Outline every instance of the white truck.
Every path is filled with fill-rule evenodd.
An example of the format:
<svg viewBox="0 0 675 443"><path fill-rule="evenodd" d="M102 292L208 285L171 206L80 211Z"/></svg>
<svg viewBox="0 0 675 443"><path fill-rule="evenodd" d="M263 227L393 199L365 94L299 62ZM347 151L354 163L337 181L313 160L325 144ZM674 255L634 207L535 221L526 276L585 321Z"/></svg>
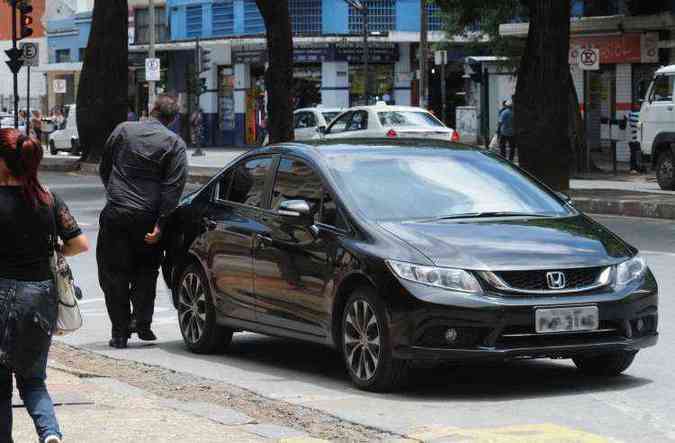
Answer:
<svg viewBox="0 0 675 443"><path fill-rule="evenodd" d="M675 148L675 103L674 98L675 64L658 69L646 93L642 102L637 129L637 140L640 144L640 148L644 157L651 160L651 165L655 170L658 183L663 190L675 190L675 174L674 170Z"/></svg>

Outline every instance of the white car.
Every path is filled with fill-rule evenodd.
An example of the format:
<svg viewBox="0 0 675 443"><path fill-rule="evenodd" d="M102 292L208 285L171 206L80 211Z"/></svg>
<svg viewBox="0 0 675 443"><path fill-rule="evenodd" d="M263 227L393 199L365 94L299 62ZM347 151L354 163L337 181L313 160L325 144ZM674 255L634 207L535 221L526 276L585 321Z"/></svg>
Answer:
<svg viewBox="0 0 675 443"><path fill-rule="evenodd" d="M50 153L55 155L60 151L68 151L73 154L79 153L80 149L79 140L79 136L77 128L77 122L76 105L73 104L68 106L66 110L66 116L65 123L63 128L58 128L50 134L48 142Z"/></svg>
<svg viewBox="0 0 675 443"><path fill-rule="evenodd" d="M354 138L426 138L457 142L460 138L458 132L446 126L432 114L426 110L418 107L390 106L383 102L371 106L363 106L351 108L336 117L323 133L322 138L327 139Z"/></svg>
<svg viewBox="0 0 675 443"><path fill-rule="evenodd" d="M325 108L320 106L312 108L304 108L294 111L294 132L296 141L311 140L320 138L320 131L324 131L332 121L336 117L344 110L336 108Z"/></svg>

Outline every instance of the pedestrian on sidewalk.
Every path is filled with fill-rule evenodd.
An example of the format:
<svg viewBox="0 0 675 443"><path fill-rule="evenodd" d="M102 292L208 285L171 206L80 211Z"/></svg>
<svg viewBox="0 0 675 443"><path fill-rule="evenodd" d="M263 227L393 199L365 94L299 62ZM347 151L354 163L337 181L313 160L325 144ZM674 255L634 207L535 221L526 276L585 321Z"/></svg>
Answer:
<svg viewBox="0 0 675 443"><path fill-rule="evenodd" d="M502 156L506 158L506 146L508 142L509 152L508 157L510 161L514 161L516 150L516 146L513 123L513 112L511 100L506 100L505 107L499 114L498 131L499 136L500 152Z"/></svg>
<svg viewBox="0 0 675 443"><path fill-rule="evenodd" d="M3 245L0 249L0 443L12 442L12 407L13 375L17 382L17 388L27 410L33 420L40 442L59 443L62 437L51 400L45 384L47 359L57 315L57 295L50 267L50 258L54 244L52 240L55 225L57 234L63 242L62 249L64 255L71 256L88 251L89 245L65 203L56 195L46 190L39 182L37 174L43 155L42 147L35 138L25 136L15 129L0 129L0 231L3 235Z"/></svg>
<svg viewBox="0 0 675 443"><path fill-rule="evenodd" d="M106 143L100 170L101 178L106 189L107 203L100 216L100 226L97 249L97 259L100 285L104 293L108 312L112 325L112 337L108 345L115 348L125 348L132 333L137 333L141 340L150 341L157 340L151 328L154 307L158 274L163 252L159 241L167 219L176 207L184 189L187 176L186 146L183 140L167 127L174 119L178 111L177 100L167 95L160 95L155 102L150 118L144 122L122 122L113 132Z"/></svg>

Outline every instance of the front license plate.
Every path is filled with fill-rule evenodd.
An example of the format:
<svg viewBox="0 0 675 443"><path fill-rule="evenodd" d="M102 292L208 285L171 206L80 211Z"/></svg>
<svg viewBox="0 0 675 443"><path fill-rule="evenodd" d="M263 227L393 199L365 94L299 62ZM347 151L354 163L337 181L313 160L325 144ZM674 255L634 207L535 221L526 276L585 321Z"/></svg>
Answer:
<svg viewBox="0 0 675 443"><path fill-rule="evenodd" d="M535 324L537 333L573 332L574 331L586 331L598 329L599 325L599 316L597 306L586 306L582 307L559 308L549 309L535 309Z"/></svg>

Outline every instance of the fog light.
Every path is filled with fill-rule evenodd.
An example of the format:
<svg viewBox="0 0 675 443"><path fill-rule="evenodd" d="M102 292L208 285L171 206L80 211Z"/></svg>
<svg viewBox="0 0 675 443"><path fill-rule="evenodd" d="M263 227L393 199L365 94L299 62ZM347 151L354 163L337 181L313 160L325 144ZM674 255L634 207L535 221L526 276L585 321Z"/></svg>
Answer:
<svg viewBox="0 0 675 443"><path fill-rule="evenodd" d="M636 324L636 328L638 332L642 332L642 331L644 328L645 324L643 319L641 318L637 320Z"/></svg>
<svg viewBox="0 0 675 443"><path fill-rule="evenodd" d="M454 328L450 328L446 330L445 335L445 339L447 343L452 343L456 340L458 336L458 331Z"/></svg>

